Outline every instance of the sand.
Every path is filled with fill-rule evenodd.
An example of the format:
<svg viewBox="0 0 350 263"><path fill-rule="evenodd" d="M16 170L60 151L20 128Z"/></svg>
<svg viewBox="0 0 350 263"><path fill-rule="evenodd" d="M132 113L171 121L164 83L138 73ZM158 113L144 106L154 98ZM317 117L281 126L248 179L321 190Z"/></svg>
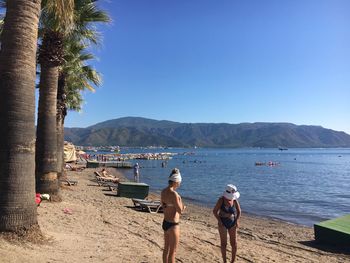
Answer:
<svg viewBox="0 0 350 263"><path fill-rule="evenodd" d="M68 172L69 178L79 180L78 186L62 186L61 193L63 201L58 203L43 201L38 210L38 217L40 228L47 240L38 244L26 242L9 242L0 236L0 262L151 262L162 262L163 233L161 226L163 213L152 214L135 210L132 201L126 198L116 197L116 193L111 191L104 187L99 187L94 181L94 169L86 169L81 172ZM245 215L244 210L238 233L238 253L237 262L350 262L350 253L344 249L340 250L330 247L319 247L313 240L313 229L276 220L259 218ZM188 209L182 217L180 244L177 256L177 262L222 262L216 221L210 209L188 204ZM111 173L118 173L110 168Z"/></svg>

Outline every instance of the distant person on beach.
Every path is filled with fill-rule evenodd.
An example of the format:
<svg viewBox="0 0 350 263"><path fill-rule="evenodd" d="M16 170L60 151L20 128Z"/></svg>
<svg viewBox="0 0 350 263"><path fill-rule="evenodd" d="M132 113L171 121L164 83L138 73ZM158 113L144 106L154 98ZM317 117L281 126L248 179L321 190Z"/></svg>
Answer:
<svg viewBox="0 0 350 263"><path fill-rule="evenodd" d="M139 182L139 168L140 168L138 163L136 163L133 168L134 168L134 180L135 182Z"/></svg>
<svg viewBox="0 0 350 263"><path fill-rule="evenodd" d="M227 232L229 233L231 248L232 246L232 256L231 263L235 262L237 250L237 231L240 215L241 217L241 211L240 206L237 199L240 197L240 193L237 191L237 187L231 184L229 184L221 197L218 200L213 210L214 215L218 221L218 228L220 236L221 246L221 250L223 261L225 263L227 262L226 258L227 236Z"/></svg>
<svg viewBox="0 0 350 263"><path fill-rule="evenodd" d="M108 177L108 173L104 167L101 172L102 176L104 177Z"/></svg>
<svg viewBox="0 0 350 263"><path fill-rule="evenodd" d="M171 173L168 180L168 186L162 190L161 195L161 201L164 213L164 219L162 225L164 232L164 242L163 259L163 263L175 263L175 258L176 250L178 246L180 233L179 222L180 216L186 208L182 202L182 200L180 196L175 190L180 186L182 179L179 169L174 168Z"/></svg>

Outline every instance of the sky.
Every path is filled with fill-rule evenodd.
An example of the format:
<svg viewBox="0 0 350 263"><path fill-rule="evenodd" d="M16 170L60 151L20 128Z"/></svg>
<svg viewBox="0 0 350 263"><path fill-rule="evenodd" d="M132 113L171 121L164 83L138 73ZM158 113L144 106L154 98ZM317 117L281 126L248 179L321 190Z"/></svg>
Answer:
<svg viewBox="0 0 350 263"><path fill-rule="evenodd" d="M318 125L350 134L350 15L350 1L344 0L209 0L99 0L101 8L108 11L113 21L110 25L99 27L103 36L103 44L93 50L98 59L91 64L103 75L103 84L93 93L83 92L85 102L81 112L69 112L65 123L65 127L86 127L106 120L130 116L190 123L290 122L299 125Z"/></svg>

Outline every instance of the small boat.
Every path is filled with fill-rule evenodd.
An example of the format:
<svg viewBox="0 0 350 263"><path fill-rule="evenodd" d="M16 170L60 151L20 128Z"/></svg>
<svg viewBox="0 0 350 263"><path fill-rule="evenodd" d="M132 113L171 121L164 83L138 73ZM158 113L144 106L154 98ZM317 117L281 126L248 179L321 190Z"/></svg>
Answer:
<svg viewBox="0 0 350 263"><path fill-rule="evenodd" d="M279 147L277 148L281 151L288 150L288 148L283 147Z"/></svg>
<svg viewBox="0 0 350 263"><path fill-rule="evenodd" d="M255 162L255 166L261 166L266 164L263 162Z"/></svg>

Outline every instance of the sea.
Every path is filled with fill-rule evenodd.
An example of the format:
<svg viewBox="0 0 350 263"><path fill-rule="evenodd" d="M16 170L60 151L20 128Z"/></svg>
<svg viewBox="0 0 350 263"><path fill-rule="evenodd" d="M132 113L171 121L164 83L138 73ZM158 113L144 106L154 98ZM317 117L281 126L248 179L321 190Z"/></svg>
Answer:
<svg viewBox="0 0 350 263"><path fill-rule="evenodd" d="M314 149L290 149L286 150L253 148L241 149L210 149L206 148L188 149L172 148L170 149L122 149L122 153L151 152L170 152L178 154L165 163L166 167L162 167L163 160L132 160L133 164L138 162L140 166L140 181L150 185L150 191L158 193L168 184L168 177L174 166L180 169L183 180L179 189L177 190L184 200L207 207L213 207L218 199L222 194L227 184L232 184L236 185L241 195L239 201L243 213L251 214L263 217L278 219L292 223L309 226L324 220L331 219L350 213L350 148ZM125 174L131 181L133 178L132 170L126 170Z"/></svg>

